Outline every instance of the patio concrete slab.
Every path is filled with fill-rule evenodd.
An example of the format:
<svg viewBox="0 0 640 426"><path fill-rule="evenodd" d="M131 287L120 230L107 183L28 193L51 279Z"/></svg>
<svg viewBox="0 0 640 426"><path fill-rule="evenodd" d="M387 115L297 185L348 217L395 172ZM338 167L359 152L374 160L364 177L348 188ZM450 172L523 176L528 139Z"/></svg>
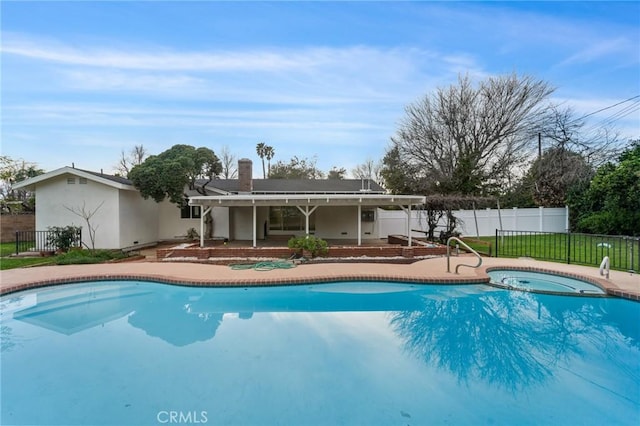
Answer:
<svg viewBox="0 0 640 426"><path fill-rule="evenodd" d="M561 273L583 278L595 283L606 289L609 294L640 301L640 275L612 270L608 280L600 276L598 268L538 261L529 259L484 258L481 268L460 267L459 274L447 273L447 258L441 257L417 261L412 264L344 263L301 264L291 269L276 269L267 271L245 270L235 270L225 266L196 263L158 262L145 261L90 265L45 266L0 271L0 295L34 287L90 280L129 279L155 280L175 284L209 286L235 286L268 285L325 282L345 280L378 280L445 284L488 282L487 268L497 267L512 268L526 268ZM476 258L461 256L451 258L451 271L460 263L475 264Z"/></svg>

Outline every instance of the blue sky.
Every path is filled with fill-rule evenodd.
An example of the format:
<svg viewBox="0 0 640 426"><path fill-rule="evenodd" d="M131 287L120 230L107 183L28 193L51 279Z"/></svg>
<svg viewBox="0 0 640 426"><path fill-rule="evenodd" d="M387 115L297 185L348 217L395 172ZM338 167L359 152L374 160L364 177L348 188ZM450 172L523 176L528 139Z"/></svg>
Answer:
<svg viewBox="0 0 640 426"><path fill-rule="evenodd" d="M326 172L334 165L348 170L370 158L380 161L404 113L405 106L437 88L455 83L461 72L476 78L515 72L546 80L557 88L552 101L572 107L580 117L640 94L640 2L146 2L1 2L2 115L2 154L36 163L47 171L72 164L84 169L112 171L122 151L141 144L154 155L178 143L209 147L218 153L225 145L236 157L253 159L256 174L261 175L254 146L260 141L275 147L275 160L287 161L293 156L316 158L318 167ZM589 117L588 128L595 131L602 123L612 121L624 139L640 137L640 114L637 103L628 102Z"/></svg>

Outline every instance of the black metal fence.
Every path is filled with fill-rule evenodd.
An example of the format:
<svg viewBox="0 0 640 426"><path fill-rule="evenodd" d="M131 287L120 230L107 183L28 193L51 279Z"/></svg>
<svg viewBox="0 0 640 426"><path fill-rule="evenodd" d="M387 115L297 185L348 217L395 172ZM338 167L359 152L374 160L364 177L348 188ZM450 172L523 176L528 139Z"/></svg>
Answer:
<svg viewBox="0 0 640 426"><path fill-rule="evenodd" d="M59 231L16 231L15 236L15 246L16 254L32 251L33 252L41 252L54 251L58 249L57 244ZM82 238L81 229L79 228L73 230L69 238L71 247L82 247Z"/></svg>
<svg viewBox="0 0 640 426"><path fill-rule="evenodd" d="M495 257L529 257L537 259L578 264L599 266L605 256L609 257L611 269L630 271L636 272L640 270L640 237L602 235L575 233L556 233L524 231L496 230L495 243Z"/></svg>

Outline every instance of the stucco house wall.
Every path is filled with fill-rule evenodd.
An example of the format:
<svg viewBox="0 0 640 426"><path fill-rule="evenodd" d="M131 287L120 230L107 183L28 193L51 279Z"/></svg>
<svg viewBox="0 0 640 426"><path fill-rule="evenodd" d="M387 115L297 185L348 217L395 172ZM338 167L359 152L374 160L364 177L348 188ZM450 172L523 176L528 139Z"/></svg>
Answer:
<svg viewBox="0 0 640 426"><path fill-rule="evenodd" d="M252 240L253 236L251 226L247 226L247 224L253 223L253 207L235 207L230 209L230 238L234 240ZM266 214L263 212L264 208L257 208L257 224L263 223ZM264 238L264 234L257 234L257 238L260 239ZM257 226L260 233L262 226Z"/></svg>
<svg viewBox="0 0 640 426"><path fill-rule="evenodd" d="M200 233L200 218L181 218L181 210L174 204L165 199L163 202L157 204L157 211L156 215L157 221L154 226L157 231L157 240L163 241L185 238L188 229L193 228ZM230 238L230 209L227 207L215 207L212 209L213 223L213 236L216 238ZM252 238L250 235L248 239Z"/></svg>
<svg viewBox="0 0 640 426"><path fill-rule="evenodd" d="M119 234L119 190L87 179L81 184L79 177L71 174L63 174L39 183L36 192L36 230L44 230L53 226L82 226L82 233L83 243L91 247L89 232L85 219L69 211L66 207L78 210L84 207L87 212L97 211L91 219L91 225L96 225L95 248L120 248Z"/></svg>
<svg viewBox="0 0 640 426"><path fill-rule="evenodd" d="M316 217L315 221L316 227L315 235L325 239L357 239L358 223L358 211L357 206L334 206L330 207L320 207L315 211ZM374 222L361 222L361 239L374 239L379 238ZM373 210L370 208L363 208L362 211L369 210Z"/></svg>
<svg viewBox="0 0 640 426"><path fill-rule="evenodd" d="M229 207L214 207L211 212L213 220L213 238L230 238L229 211Z"/></svg>
<svg viewBox="0 0 640 426"><path fill-rule="evenodd" d="M166 199L158 204L158 240L170 240L182 238L186 236L188 229L193 228L199 230L200 228L200 219L186 219L181 218L181 210L175 205Z"/></svg>
<svg viewBox="0 0 640 426"><path fill-rule="evenodd" d="M125 191L121 190L119 193L119 219L120 223L119 242L121 248L126 248L141 245L146 245L154 243L158 241L159 222L159 204L150 199L146 200L136 191Z"/></svg>

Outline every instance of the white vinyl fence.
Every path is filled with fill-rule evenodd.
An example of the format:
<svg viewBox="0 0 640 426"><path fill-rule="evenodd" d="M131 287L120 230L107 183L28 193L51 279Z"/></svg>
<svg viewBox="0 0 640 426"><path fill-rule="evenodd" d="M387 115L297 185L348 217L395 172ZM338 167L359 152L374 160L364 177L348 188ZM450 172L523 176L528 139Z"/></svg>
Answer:
<svg viewBox="0 0 640 426"><path fill-rule="evenodd" d="M473 210L456 210L452 212L458 220L458 225L456 230L464 236L488 236L495 235L496 229L521 231L558 232L567 232L569 213L568 207L562 208L540 208L484 209L475 211L475 218ZM400 234L407 235L407 217L405 212L396 210L392 211L377 209L379 235L382 239L389 235ZM428 229L425 211L412 211L411 230L425 231ZM436 231L436 238L441 230L445 229L446 220L442 219ZM412 235L416 237L424 237L424 232L413 232Z"/></svg>

